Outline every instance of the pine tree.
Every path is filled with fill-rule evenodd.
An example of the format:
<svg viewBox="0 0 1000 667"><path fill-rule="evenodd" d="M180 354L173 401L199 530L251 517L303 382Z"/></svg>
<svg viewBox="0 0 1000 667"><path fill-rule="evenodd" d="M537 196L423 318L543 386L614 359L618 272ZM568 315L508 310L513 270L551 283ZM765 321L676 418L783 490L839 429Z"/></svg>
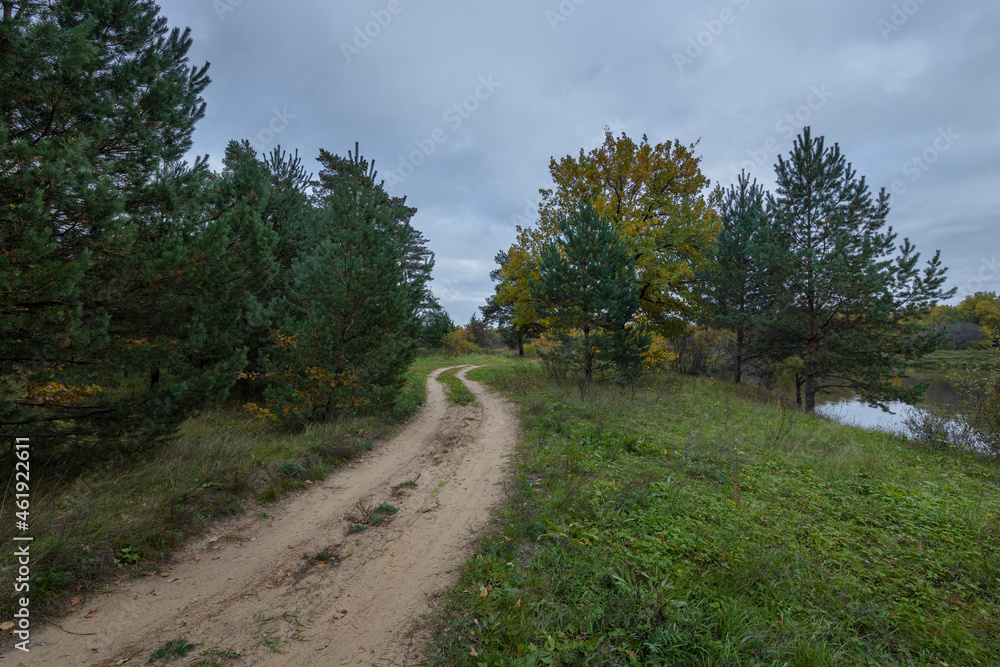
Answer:
<svg viewBox="0 0 1000 667"><path fill-rule="evenodd" d="M167 429L194 411L225 397L247 362L246 324L277 274L272 254L278 237L264 218L270 200L267 173L248 143L229 142L221 174L214 174L199 166L192 170L180 164L163 174L161 195L147 214L133 216L133 222L144 237L126 266L130 276L126 293L112 305L110 327L115 353L107 357L107 375L149 376L148 392L143 400L152 408L143 418L145 433ZM178 197L177 183L186 183Z"/></svg>
<svg viewBox="0 0 1000 667"><path fill-rule="evenodd" d="M890 400L916 401L925 389L895 386L891 381L900 374L906 361L923 355L940 345L940 336L932 335L916 321L939 301L955 293L942 291L946 269L941 266L938 251L921 272L917 265L920 256L907 238L897 248L895 232L884 226L889 212L889 197L884 188L873 198L863 176L859 179L836 145L827 148L823 137L813 138L808 127L795 141L787 160L780 156L776 167L777 195L768 199L780 244L772 263L785 269L770 275L763 271L771 295L780 295L768 311L769 344L775 356L797 355L803 361L804 410L814 411L816 393L827 387L850 386L874 406Z"/></svg>
<svg viewBox="0 0 1000 667"><path fill-rule="evenodd" d="M634 268L627 248L608 220L597 213L588 201L584 200L572 215L563 215L555 221L557 233L554 239L543 246L540 254L539 273L529 291L538 318L552 328L565 334L572 331L579 331L582 337L579 355L579 363L586 385L593 380L595 364L604 358L626 366L633 359L632 348L648 346L649 339L629 334L629 326L640 308ZM635 326L633 334L640 334L640 328Z"/></svg>
<svg viewBox="0 0 1000 667"><path fill-rule="evenodd" d="M189 148L194 125L204 114L203 90L208 83L206 69L188 66L189 32L169 31L154 2L134 0L70 0L48 3L6 2L0 28L0 236L0 429L6 435L63 436L52 441L69 444L68 437L148 431L158 420L190 410L183 379L159 394L120 390L108 376L109 361L122 351L141 359L143 341L119 339L115 333L138 276L149 275L151 223L162 200L184 198L186 186L199 187L200 167L184 174L171 168Z"/></svg>
<svg viewBox="0 0 1000 667"><path fill-rule="evenodd" d="M416 210L405 205L405 198L388 196L371 163L361 157L357 151L345 158L321 151L319 160L323 167L313 185L317 188L316 215L306 247L293 262L287 295L276 308L275 346L271 351L268 400L285 414L307 420L330 419L344 410L392 405L404 382L406 371L416 352L419 329L418 316L426 298L427 261L413 259L421 256L422 239L409 222Z"/></svg>
<svg viewBox="0 0 1000 667"><path fill-rule="evenodd" d="M438 308L425 309L421 316L421 330L420 337L422 346L427 348L436 349L442 347L444 338L449 333L457 327L444 309Z"/></svg>
<svg viewBox="0 0 1000 667"><path fill-rule="evenodd" d="M737 384L741 381L744 363L760 357L761 351L755 336L761 313L768 307L771 297L765 277L773 278L778 267L769 266L773 240L770 233L770 221L764 205L764 188L755 180L751 183L749 175L742 171L736 185L730 187L723 197L719 212L721 226L715 245L711 265L701 273L706 316L700 321L709 326L732 331L735 338L733 350L733 379Z"/></svg>

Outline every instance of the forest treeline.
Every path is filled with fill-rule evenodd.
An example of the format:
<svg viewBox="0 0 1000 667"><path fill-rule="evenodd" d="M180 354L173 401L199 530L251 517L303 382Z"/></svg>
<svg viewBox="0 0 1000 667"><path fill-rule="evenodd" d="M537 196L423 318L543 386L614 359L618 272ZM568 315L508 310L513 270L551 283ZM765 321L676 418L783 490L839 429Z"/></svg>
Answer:
<svg viewBox="0 0 1000 667"><path fill-rule="evenodd" d="M950 296L938 253L923 262L915 246L888 227L889 195L871 190L835 145L805 128L775 167L776 190L768 192L746 173L725 190L704 176L694 143L637 141L607 132L602 146L550 161L551 187L542 190L537 225L519 229L515 244L497 254L496 291L468 325L457 329L428 289L435 258L411 222L416 210L386 191L373 165L356 147L345 156L320 151L318 176L308 173L296 151L258 155L248 142L230 141L218 172L203 158L185 162L195 124L204 116L207 67L189 65L190 32L169 28L154 2L67 0L51 3L5 2L0 29L0 237L0 431L6 438L33 437L39 446L81 452L87 445L141 447L171 433L190 415L235 393L255 415L294 427L356 411L392 409L419 345L464 352L506 344L523 352L530 343L553 375L634 383L642 372L672 359L684 366L704 340L723 341L735 380L791 376L802 407L813 410L817 391L849 385L872 404L915 399L920 390L895 383L907 364L941 346L988 340L1000 326L996 295L977 294L956 307L938 305Z"/></svg>
<svg viewBox="0 0 1000 667"><path fill-rule="evenodd" d="M434 259L423 237L410 223L416 209L386 192L372 164L355 149L342 156L321 150L317 178L306 172L298 155L279 150L259 156L247 141L228 143L220 172L208 168L207 157L185 162L194 126L204 116L208 66L189 66L190 30L169 29L156 4L144 1L65 1L49 3L5 2L0 37L0 421L3 438L30 437L37 450L78 453L92 446L138 449L172 433L185 418L237 391L259 417L284 420L291 428L351 411L391 409L419 343L423 311L437 309L428 287Z"/></svg>
<svg viewBox="0 0 1000 667"><path fill-rule="evenodd" d="M745 171L730 187L711 186L692 145L669 141L655 145L606 131L604 145L550 162L553 188L543 189L537 224L519 228L516 243L496 255L495 291L481 310L488 321L497 324L513 348L533 340L551 374L561 378L572 371L586 383L598 372L621 381L632 381L643 371L673 359L678 370L704 370L706 349L724 358L736 383L745 377L772 386L778 377L794 383L796 400L807 412L815 409L817 392L846 386L873 405L919 400L925 387L906 387L897 380L914 361L943 346L987 345L1000 331L1000 302L993 293L974 294L957 306L939 305L956 292L945 288L946 272L938 252L923 260L908 238L899 239L888 222L890 204L887 190L873 191L839 149L806 127L775 166L775 190L770 193Z"/></svg>

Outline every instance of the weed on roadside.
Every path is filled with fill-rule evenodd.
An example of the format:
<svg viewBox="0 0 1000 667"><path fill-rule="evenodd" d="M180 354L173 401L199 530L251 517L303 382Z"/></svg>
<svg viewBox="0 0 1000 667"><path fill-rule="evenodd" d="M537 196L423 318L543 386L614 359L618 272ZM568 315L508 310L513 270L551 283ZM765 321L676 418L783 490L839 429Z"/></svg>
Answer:
<svg viewBox="0 0 1000 667"><path fill-rule="evenodd" d="M358 501L355 506L356 512L346 515L347 520L354 524L369 527L377 526L388 522L399 510L399 508L387 502L383 502L376 506L373 505L372 499L366 497Z"/></svg>
<svg viewBox="0 0 1000 667"><path fill-rule="evenodd" d="M176 639L165 642L167 643L152 652L149 662L160 662L164 664L180 658L186 657L190 652L196 648L195 644L184 639Z"/></svg>

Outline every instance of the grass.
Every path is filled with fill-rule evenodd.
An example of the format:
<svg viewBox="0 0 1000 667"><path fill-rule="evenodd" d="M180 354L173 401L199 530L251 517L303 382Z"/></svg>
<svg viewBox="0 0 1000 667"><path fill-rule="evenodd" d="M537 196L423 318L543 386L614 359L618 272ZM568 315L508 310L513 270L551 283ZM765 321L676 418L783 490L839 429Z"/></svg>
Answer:
<svg viewBox="0 0 1000 667"><path fill-rule="evenodd" d="M483 538L436 622L432 664L460 665L995 665L1000 636L1000 481L996 465L961 453L928 451L895 436L845 426L780 406L775 398L756 389L698 379L658 378L632 393L598 385L584 403L575 387L556 387L530 364L475 370L474 374L519 402L526 436L499 529Z"/></svg>
<svg viewBox="0 0 1000 667"><path fill-rule="evenodd" d="M992 349L970 349L968 350L939 350L916 361L913 366L915 369L930 370L959 370L971 368L983 364L997 363L1000 359L1000 350Z"/></svg>
<svg viewBox="0 0 1000 667"><path fill-rule="evenodd" d="M152 652L149 662L159 662L163 663L170 662L176 659L186 657L192 650L196 648L196 645L184 639L176 639L166 642L164 645Z"/></svg>
<svg viewBox="0 0 1000 667"><path fill-rule="evenodd" d="M297 435L281 431L268 422L256 421L237 405L220 405L185 423L175 439L137 455L109 455L103 460L72 460L56 463L37 458L31 460L30 536L32 561L31 600L33 613L43 618L68 608L68 597L97 592L111 579L156 569L158 562L187 539L202 532L215 518L243 512L254 500L268 502L323 478L326 474L372 448L376 439L387 437L424 403L427 373L440 366L503 359L481 356L473 358L424 357L415 362L396 407L390 412L311 426ZM16 526L13 520L0 522L0 542L11 545ZM14 613L15 599L6 595L0 598L0 617ZM3 517L13 502L13 487L1 480L10 490L3 502ZM12 476L15 466L5 466ZM4 632L2 642L11 640Z"/></svg>
<svg viewBox="0 0 1000 667"><path fill-rule="evenodd" d="M475 396L456 375L460 368L452 368L439 375L437 379L446 389L447 396L448 400L461 406L466 406L475 402Z"/></svg>

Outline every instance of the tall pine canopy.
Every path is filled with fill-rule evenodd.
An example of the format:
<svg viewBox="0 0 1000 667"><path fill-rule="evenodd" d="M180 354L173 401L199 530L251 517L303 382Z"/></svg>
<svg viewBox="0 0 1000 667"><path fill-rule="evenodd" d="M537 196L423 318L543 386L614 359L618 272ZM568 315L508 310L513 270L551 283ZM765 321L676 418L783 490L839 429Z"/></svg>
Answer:
<svg viewBox="0 0 1000 667"><path fill-rule="evenodd" d="M165 202L182 206L188 190L201 191L202 164L189 171L174 166L190 146L193 126L205 114L201 93L209 81L205 69L188 66L189 34L168 29L154 2L133 0L67 0L49 3L5 2L0 29L0 252L0 431L7 435L85 435L158 430L158 423L183 411L188 392L213 391L201 382L199 387L165 378L156 391L149 391L151 367L129 377L135 387L109 386L107 361L127 353L118 369L129 371L130 359L146 364L150 337L120 339L116 323L137 280L142 288L158 278L149 264L165 237L155 211Z"/></svg>
<svg viewBox="0 0 1000 667"><path fill-rule="evenodd" d="M346 410L391 406L404 382L406 370L413 359L419 340L419 316L428 301L427 281L434 262L422 236L409 224L416 209L405 205L405 199L388 195L371 164L356 151L346 158L321 151L315 215L303 249L291 264L287 294L275 306L275 346L269 359L268 401L283 417L305 421L332 418Z"/></svg>
<svg viewBox="0 0 1000 667"><path fill-rule="evenodd" d="M900 387L891 382L902 373L906 361L936 349L941 340L917 323L917 318L953 292L942 291L946 269L941 266L938 251L922 269L918 266L920 255L906 238L898 247L895 233L886 224L890 201L884 187L876 197L842 154L838 145L827 146L823 137L814 137L806 127L787 158L780 157L776 166L776 193L769 201L779 243L768 263L774 270L761 272L776 298L768 314L769 344L774 355L801 357L803 364L804 409L813 411L816 392L828 387L849 386L875 406L891 400L916 401L925 387Z"/></svg>
<svg viewBox="0 0 1000 667"><path fill-rule="evenodd" d="M773 241L770 222L765 205L764 188L742 171L736 184L726 191L719 209L720 228L713 253L713 261L701 274L706 304L702 321L711 326L733 332L733 379L737 384L741 381L744 363L760 356L762 352L755 328L761 314L769 305L774 295L770 294L766 280Z"/></svg>

